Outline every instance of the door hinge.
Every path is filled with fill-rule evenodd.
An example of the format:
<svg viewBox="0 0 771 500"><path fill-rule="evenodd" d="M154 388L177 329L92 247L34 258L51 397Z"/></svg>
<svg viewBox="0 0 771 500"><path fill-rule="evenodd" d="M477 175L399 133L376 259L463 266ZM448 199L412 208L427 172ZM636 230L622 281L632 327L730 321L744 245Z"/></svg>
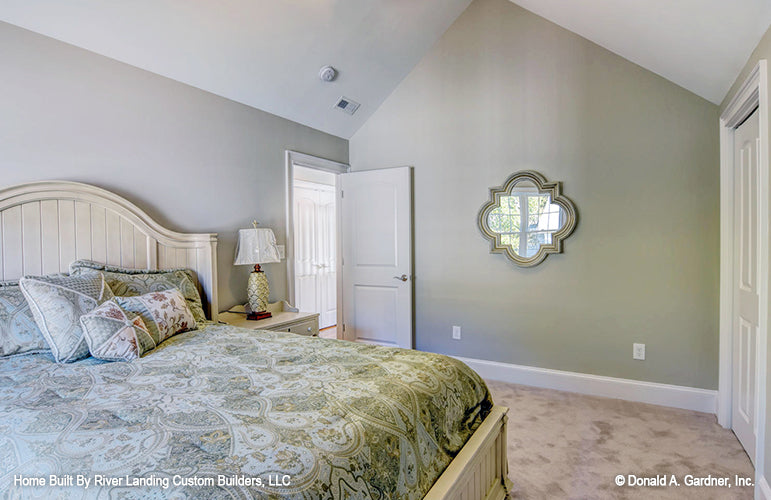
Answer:
<svg viewBox="0 0 771 500"><path fill-rule="evenodd" d="M345 324L343 324L343 328L342 326L343 329L343 332L345 332Z"/></svg>

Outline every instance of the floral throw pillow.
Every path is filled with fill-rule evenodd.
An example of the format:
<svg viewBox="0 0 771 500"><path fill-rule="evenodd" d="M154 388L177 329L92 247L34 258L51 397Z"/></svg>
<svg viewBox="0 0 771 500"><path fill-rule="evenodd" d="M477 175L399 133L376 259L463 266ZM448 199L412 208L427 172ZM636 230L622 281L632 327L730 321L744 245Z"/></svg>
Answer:
<svg viewBox="0 0 771 500"><path fill-rule="evenodd" d="M145 353L155 348L156 344L141 317L133 312L123 310L113 298L101 304L97 308L81 317L80 321L89 350L92 356L98 359L109 361L130 361L140 357Z"/></svg>
<svg viewBox="0 0 771 500"><path fill-rule="evenodd" d="M180 291L175 288L159 292L152 292L144 295L133 297L116 297L115 302L123 309L137 314L142 318L154 342L159 344L175 334L197 328L196 320L191 311L185 298Z"/></svg>
<svg viewBox="0 0 771 500"><path fill-rule="evenodd" d="M51 349L52 354L57 363L72 362L89 356L89 351L80 322L80 317L94 309L103 302L114 296L101 274L85 276L68 276L62 275L30 276L22 278L19 283L21 290L29 305L38 327Z"/></svg>
<svg viewBox="0 0 771 500"><path fill-rule="evenodd" d="M104 275L108 284L116 296L137 296L156 291L161 291L176 288L180 290L188 303L188 306L193 313L197 323L204 322L206 319L197 285L195 274L191 269L144 270L110 266L87 260L78 260L71 263L69 267L71 275L82 275L100 272Z"/></svg>
<svg viewBox="0 0 771 500"><path fill-rule="evenodd" d="M50 351L49 347L36 323L28 304L17 282L0 282L0 357Z"/></svg>

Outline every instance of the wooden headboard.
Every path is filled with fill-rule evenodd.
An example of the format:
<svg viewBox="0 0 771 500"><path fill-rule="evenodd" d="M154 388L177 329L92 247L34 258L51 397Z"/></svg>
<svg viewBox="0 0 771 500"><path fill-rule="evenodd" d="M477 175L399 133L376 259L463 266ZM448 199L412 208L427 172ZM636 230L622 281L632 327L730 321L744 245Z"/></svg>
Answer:
<svg viewBox="0 0 771 500"><path fill-rule="evenodd" d="M139 269L190 268L197 272L205 309L213 320L217 319L217 282L216 259L217 237L216 233L188 234L175 232L162 227L134 204L104 189L81 183L62 181L42 181L13 186L0 190L0 280L16 280L23 276L67 272L71 262L78 259L87 259L107 264Z"/></svg>

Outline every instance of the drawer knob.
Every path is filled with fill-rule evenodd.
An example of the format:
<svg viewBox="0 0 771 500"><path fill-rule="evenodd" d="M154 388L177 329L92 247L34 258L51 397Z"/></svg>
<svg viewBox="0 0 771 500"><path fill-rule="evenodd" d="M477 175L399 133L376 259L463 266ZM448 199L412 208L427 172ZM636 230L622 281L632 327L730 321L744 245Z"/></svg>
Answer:
<svg viewBox="0 0 771 500"><path fill-rule="evenodd" d="M311 326L310 328L309 326L307 329L308 332L311 332L312 330Z"/></svg>

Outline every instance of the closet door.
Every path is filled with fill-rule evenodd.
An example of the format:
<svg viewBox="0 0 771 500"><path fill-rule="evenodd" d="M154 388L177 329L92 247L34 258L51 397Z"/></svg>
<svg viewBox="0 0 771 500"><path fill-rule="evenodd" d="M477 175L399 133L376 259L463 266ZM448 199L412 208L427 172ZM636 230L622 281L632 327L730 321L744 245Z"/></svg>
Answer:
<svg viewBox="0 0 771 500"><path fill-rule="evenodd" d="M756 454L758 351L759 301L759 261L760 245L758 162L759 125L758 114L756 110L735 132L734 190L734 268L733 367L732 426L734 432L754 464Z"/></svg>
<svg viewBox="0 0 771 500"><path fill-rule="evenodd" d="M318 196L316 191L307 187L296 185L294 189L294 204L295 286L295 306L304 312L318 312L318 300L317 296L318 282L318 275L316 265L317 232L316 227Z"/></svg>
<svg viewBox="0 0 771 500"><path fill-rule="evenodd" d="M336 226L335 187L302 181L296 181L294 190L295 244L295 306L304 312L316 312L320 314L319 325L321 329L336 325Z"/></svg>
<svg viewBox="0 0 771 500"><path fill-rule="evenodd" d="M336 287L337 283L336 264L336 215L334 186L324 186L317 192L318 196L317 215L317 267L318 271L317 292L321 329L336 325L337 320L337 294Z"/></svg>

